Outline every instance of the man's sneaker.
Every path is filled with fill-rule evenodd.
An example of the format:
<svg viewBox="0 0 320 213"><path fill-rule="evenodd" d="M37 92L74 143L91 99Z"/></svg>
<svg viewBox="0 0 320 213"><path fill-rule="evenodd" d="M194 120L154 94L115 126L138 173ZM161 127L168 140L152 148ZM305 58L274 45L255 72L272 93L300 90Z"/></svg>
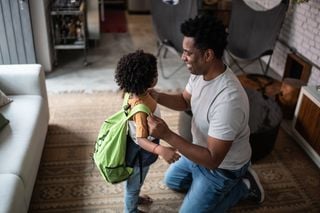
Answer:
<svg viewBox="0 0 320 213"><path fill-rule="evenodd" d="M255 201L259 203L261 203L264 201L265 195L264 190L261 184L258 176L254 170L249 166L245 176L244 178L248 180L250 184L249 193L249 198L251 198Z"/></svg>

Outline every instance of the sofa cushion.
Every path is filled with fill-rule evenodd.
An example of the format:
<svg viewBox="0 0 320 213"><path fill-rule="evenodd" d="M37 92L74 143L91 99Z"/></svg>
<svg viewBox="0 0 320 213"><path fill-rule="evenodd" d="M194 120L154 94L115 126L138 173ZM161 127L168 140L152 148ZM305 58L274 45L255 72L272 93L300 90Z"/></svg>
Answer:
<svg viewBox="0 0 320 213"><path fill-rule="evenodd" d="M41 65L37 64L21 64L13 65L0 65L0 87L3 92L8 96L13 95L40 95L46 98L47 94L45 83L45 75Z"/></svg>
<svg viewBox="0 0 320 213"><path fill-rule="evenodd" d="M1 107L13 101L12 100L12 99L8 97L0 90L0 107Z"/></svg>
<svg viewBox="0 0 320 213"><path fill-rule="evenodd" d="M0 202L0 212L15 212L13 213L27 212L27 208L28 208L24 199L24 196L20 196L24 194L24 188L23 184L21 180L18 176L11 174L0 174L0 190Z"/></svg>
<svg viewBox="0 0 320 213"><path fill-rule="evenodd" d="M48 125L48 109L45 107L47 103L41 96L35 95L19 95L10 97L14 100L12 103L1 108L0 112L10 120L9 125L0 132L0 162L11 162L9 163L4 163L0 164L0 174L14 174L21 178L25 188L25 199L30 200L42 153L43 148Z"/></svg>

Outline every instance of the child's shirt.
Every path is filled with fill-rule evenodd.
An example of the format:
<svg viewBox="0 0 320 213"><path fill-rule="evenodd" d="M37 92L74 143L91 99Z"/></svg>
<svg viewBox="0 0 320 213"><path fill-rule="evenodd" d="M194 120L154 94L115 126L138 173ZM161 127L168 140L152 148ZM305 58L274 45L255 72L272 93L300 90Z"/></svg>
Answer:
<svg viewBox="0 0 320 213"><path fill-rule="evenodd" d="M148 126L147 121L147 114L143 112L140 112L135 114L129 122L129 134L136 144L137 142L136 138L138 137L147 138L151 141L155 139L151 136L149 136ZM144 104L150 109L153 114L159 117L161 116L159 108L156 102L151 96L148 92L147 94L142 96L136 97L129 97L128 103L131 107L131 108L136 105L139 104L143 103Z"/></svg>

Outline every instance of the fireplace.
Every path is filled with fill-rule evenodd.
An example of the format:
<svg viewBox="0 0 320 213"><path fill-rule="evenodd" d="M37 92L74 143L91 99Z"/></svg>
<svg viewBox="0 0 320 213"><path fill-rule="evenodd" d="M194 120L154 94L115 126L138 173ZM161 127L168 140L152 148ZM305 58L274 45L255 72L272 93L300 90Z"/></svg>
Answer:
<svg viewBox="0 0 320 213"><path fill-rule="evenodd" d="M291 53L292 54L288 54L284 72L282 83L279 95L277 98L280 106L283 112L283 117L287 119L293 119L295 109L301 87L307 84L310 75L311 69L311 65L307 61L300 57L295 54Z"/></svg>
<svg viewBox="0 0 320 213"><path fill-rule="evenodd" d="M311 65L304 59L300 57L293 53L289 54L288 54L287 58L284 72L283 79L288 78L300 79L302 81L306 84L307 84L310 76L311 70Z"/></svg>

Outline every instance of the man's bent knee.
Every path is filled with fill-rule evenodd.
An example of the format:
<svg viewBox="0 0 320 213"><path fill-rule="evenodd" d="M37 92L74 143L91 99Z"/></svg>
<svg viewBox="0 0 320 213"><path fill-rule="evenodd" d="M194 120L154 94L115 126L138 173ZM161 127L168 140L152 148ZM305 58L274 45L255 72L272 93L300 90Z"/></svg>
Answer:
<svg viewBox="0 0 320 213"><path fill-rule="evenodd" d="M183 180L173 177L169 175L165 175L164 179L164 183L165 183L167 187L175 191L182 192L187 192L190 186L190 181Z"/></svg>

